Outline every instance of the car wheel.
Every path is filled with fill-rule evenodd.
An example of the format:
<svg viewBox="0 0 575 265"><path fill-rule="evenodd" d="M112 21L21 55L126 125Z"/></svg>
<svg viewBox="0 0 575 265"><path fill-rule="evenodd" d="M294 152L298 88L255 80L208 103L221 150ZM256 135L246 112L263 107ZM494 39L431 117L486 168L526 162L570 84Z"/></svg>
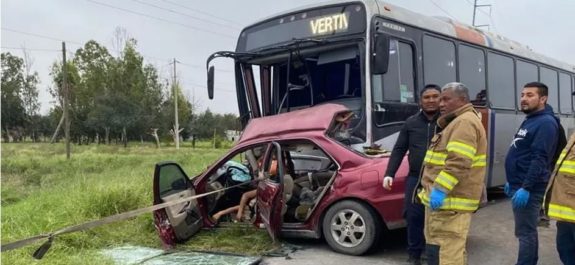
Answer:
<svg viewBox="0 0 575 265"><path fill-rule="evenodd" d="M361 255L368 251L375 243L379 236L381 229L378 218L372 209L358 202L348 200L339 202L329 208L324 217L322 225L323 234L327 242L331 248L338 252L350 255Z"/></svg>

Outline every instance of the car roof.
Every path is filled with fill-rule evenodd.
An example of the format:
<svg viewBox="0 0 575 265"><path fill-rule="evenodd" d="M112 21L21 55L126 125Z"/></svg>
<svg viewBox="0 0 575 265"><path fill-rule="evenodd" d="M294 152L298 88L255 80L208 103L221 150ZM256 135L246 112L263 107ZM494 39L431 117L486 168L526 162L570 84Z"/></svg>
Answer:
<svg viewBox="0 0 575 265"><path fill-rule="evenodd" d="M291 134L306 132L324 133L331 125L336 114L349 109L343 105L331 103L327 103L303 109L275 115L251 119L245 128L239 141L239 144L253 140L270 137L287 136Z"/></svg>

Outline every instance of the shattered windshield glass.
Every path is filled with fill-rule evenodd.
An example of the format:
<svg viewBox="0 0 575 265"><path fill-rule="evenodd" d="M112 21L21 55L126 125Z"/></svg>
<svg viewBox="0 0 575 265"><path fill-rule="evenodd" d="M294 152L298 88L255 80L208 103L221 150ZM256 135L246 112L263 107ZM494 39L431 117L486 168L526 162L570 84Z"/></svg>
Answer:
<svg viewBox="0 0 575 265"><path fill-rule="evenodd" d="M166 265L170 264L177 265L191 264L200 265L244 265L257 264L261 261L261 257L253 256L246 256L223 253L215 253L190 251L180 252L166 251L158 249L136 246L124 246L111 249L102 250L102 254L112 259L115 264L122 265L142 264L143 265Z"/></svg>

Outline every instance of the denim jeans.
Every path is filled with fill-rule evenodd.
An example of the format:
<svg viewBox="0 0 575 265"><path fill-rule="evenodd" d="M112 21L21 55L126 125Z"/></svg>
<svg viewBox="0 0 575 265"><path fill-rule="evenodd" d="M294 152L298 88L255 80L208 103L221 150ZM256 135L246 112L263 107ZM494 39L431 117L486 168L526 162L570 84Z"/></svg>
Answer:
<svg viewBox="0 0 575 265"><path fill-rule="evenodd" d="M538 237L537 226L539 218L539 213L543 200L544 192L535 192L530 192L529 200L527 204L524 208L519 209L513 208L515 224L515 235L519 241L519 250L518 254L517 265L536 265L538 260Z"/></svg>
<svg viewBox="0 0 575 265"><path fill-rule="evenodd" d="M408 176L406 179L405 189L404 210L404 217L407 222L407 239L408 245L407 249L410 257L419 258L424 250L425 244L424 230L425 212L424 205L419 203L413 203L412 199L418 182L418 176Z"/></svg>
<svg viewBox="0 0 575 265"><path fill-rule="evenodd" d="M564 265L575 265L575 223L565 222L561 221L557 221L557 230L556 245L560 258Z"/></svg>

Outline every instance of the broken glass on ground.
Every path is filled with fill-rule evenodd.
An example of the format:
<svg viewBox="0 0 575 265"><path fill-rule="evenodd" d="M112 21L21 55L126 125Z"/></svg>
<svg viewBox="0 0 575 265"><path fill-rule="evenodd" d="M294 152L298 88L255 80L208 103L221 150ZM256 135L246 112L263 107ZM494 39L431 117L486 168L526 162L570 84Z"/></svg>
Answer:
<svg viewBox="0 0 575 265"><path fill-rule="evenodd" d="M110 249L106 249L101 251L103 255L112 259L116 265L133 265L137 264L146 265L166 265L170 264L181 265L185 264L210 265L246 265L259 264L262 257L254 256L245 256L234 254L210 252L186 251L167 251L159 249L137 246L123 246Z"/></svg>

